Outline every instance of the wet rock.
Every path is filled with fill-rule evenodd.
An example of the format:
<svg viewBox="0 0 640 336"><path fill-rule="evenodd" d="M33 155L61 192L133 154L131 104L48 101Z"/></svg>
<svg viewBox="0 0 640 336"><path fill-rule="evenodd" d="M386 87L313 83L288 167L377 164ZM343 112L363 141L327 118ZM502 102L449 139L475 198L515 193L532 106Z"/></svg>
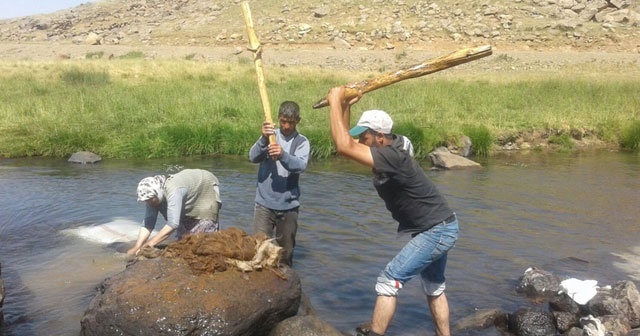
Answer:
<svg viewBox="0 0 640 336"><path fill-rule="evenodd" d="M278 324L276 326L269 334L269 336L286 336L293 335L316 336L343 336L345 335L326 322L314 315L309 315L307 316L296 316L289 318Z"/></svg>
<svg viewBox="0 0 640 336"><path fill-rule="evenodd" d="M629 322L627 318L623 316L617 315L606 315L604 316L599 316L598 318L601 322L602 326L604 327L603 330L607 331L606 335L612 335L610 336L619 335L627 335L630 330L631 330Z"/></svg>
<svg viewBox="0 0 640 336"><path fill-rule="evenodd" d="M73 154L71 156L68 160L68 162L86 164L91 163L96 163L102 160L102 158L98 155L91 152L85 151L81 151Z"/></svg>
<svg viewBox="0 0 640 336"><path fill-rule="evenodd" d="M554 317L551 313L544 311L536 310L528 308L521 308L509 316L509 330L513 332L517 335L528 336L552 336L556 335L556 330Z"/></svg>
<svg viewBox="0 0 640 336"><path fill-rule="evenodd" d="M448 149L444 147L440 147L428 155L433 165L439 168L453 169L478 168L482 166L478 163L458 155L451 153Z"/></svg>
<svg viewBox="0 0 640 336"><path fill-rule="evenodd" d="M168 335L179 334L234 335L267 335L276 324L296 314L301 300L300 282L296 274L288 267L280 267L281 248L265 235L249 235L241 229L232 227L215 233L204 233L190 235L161 249L149 247L143 249L124 271L103 282L81 322L81 335L111 335L134 334Z"/></svg>
<svg viewBox="0 0 640 336"><path fill-rule="evenodd" d="M586 305L589 313L595 316L599 316L612 315L624 317L628 320L631 328L635 328L640 327L640 294L635 284L630 281L622 281L617 283L612 289L603 288L599 289L595 297L590 300Z"/></svg>
<svg viewBox="0 0 640 336"><path fill-rule="evenodd" d="M173 259L161 257L156 259L140 260L130 265L122 272L106 280L99 286L98 291L81 321L81 335L188 335L266 335L278 323L296 314L300 303L301 289L300 280L294 271L288 268L281 269L285 278L268 269L245 273L232 269L222 272L194 274L189 264L180 258Z"/></svg>
<svg viewBox="0 0 640 336"><path fill-rule="evenodd" d="M538 297L553 296L559 293L561 278L547 271L533 267L526 270L520 279L520 283L516 286L516 292L523 293L530 297Z"/></svg>
<svg viewBox="0 0 640 336"><path fill-rule="evenodd" d="M474 314L467 317L461 319L456 322L451 328L454 335L468 330L483 330L498 324L497 321L501 318L505 317L505 313L497 309L480 309Z"/></svg>
<svg viewBox="0 0 640 336"><path fill-rule="evenodd" d="M556 287L562 288L560 284L560 277L540 268L532 267L527 270L517 286L516 291L525 294L539 304L544 300L549 300L549 312L543 312L527 308L522 308L508 316L508 330L517 335L554 335L547 325L553 321L557 333L567 336L600 335L632 335L639 326L640 295L633 281L621 281L612 286L598 287L596 295L583 305L579 304L565 292L557 290Z"/></svg>
<svg viewBox="0 0 640 336"><path fill-rule="evenodd" d="M549 304L549 310L553 312L567 312L576 316L581 315L581 309L579 305L572 299L567 295L559 295L559 296L552 298Z"/></svg>
<svg viewBox="0 0 640 336"><path fill-rule="evenodd" d="M559 311L553 311L552 314L555 320L556 327L558 331L562 334L570 330L574 327L578 326L579 319L577 315L569 312Z"/></svg>

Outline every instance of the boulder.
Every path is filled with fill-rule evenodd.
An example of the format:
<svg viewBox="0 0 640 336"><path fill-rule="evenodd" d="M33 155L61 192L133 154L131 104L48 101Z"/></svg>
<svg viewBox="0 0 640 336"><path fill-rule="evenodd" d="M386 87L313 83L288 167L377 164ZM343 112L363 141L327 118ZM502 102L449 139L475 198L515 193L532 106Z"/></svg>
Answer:
<svg viewBox="0 0 640 336"><path fill-rule="evenodd" d="M97 34L93 32L89 32L85 40L85 43L88 45L101 45L102 43L102 37Z"/></svg>
<svg viewBox="0 0 640 336"><path fill-rule="evenodd" d="M521 278L519 283L516 288L517 293L523 293L529 297L542 297L555 296L559 293L561 278L545 270L535 267L531 267L526 270Z"/></svg>
<svg viewBox="0 0 640 336"><path fill-rule="evenodd" d="M266 336L280 322L297 314L301 300L301 283L296 273L286 266L278 267L280 247L274 250L276 258L272 258L265 246L274 245L271 241L246 235L242 230L232 228L214 233L196 234L169 245L160 254L145 250L141 257L129 264L124 271L103 281L81 321L81 335L219 335Z"/></svg>
<svg viewBox="0 0 640 336"><path fill-rule="evenodd" d="M553 315L549 312L527 308L522 308L509 315L508 321L509 325L509 330L517 335L530 336L555 336L557 332Z"/></svg>
<svg viewBox="0 0 640 336"><path fill-rule="evenodd" d="M301 300L297 315L282 321L273 328L268 336L289 336L293 335L300 336L349 336L349 334L342 333L326 322L318 317L314 308L308 296L303 292L301 296Z"/></svg>
<svg viewBox="0 0 640 336"><path fill-rule="evenodd" d="M86 164L90 163L92 164L101 161L102 159L100 156L91 152L85 151L81 151L73 154L71 156L68 160L68 162L75 163Z"/></svg>
<svg viewBox="0 0 640 336"><path fill-rule="evenodd" d="M106 280L99 286L98 291L81 321L81 335L217 335L266 335L277 323L296 314L300 300L301 287L299 277L289 268L284 269L285 280L270 270L243 273L233 269L212 274L194 275L185 260L161 258L137 261L118 274Z"/></svg>
<svg viewBox="0 0 640 336"><path fill-rule="evenodd" d="M478 168L482 166L478 163L461 156L452 153L445 147L438 148L428 155L433 165L440 168L451 169Z"/></svg>
<svg viewBox="0 0 640 336"><path fill-rule="evenodd" d="M595 316L600 316L611 315L625 317L628 321L631 328L635 328L640 327L640 294L637 288L633 282L627 280L618 282L611 289L607 288L600 288L594 298L588 302L587 307L589 313Z"/></svg>

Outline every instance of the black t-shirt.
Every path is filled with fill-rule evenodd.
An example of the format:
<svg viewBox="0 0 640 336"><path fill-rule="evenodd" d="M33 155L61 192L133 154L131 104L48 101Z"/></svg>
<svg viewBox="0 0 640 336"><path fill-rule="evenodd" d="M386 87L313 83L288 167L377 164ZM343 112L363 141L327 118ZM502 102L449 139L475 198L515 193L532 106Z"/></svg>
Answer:
<svg viewBox="0 0 640 336"><path fill-rule="evenodd" d="M391 212L393 218L399 222L398 232L416 233L422 232L443 221L453 214L446 200L433 183L426 175L416 160L411 157L406 152L390 146L372 147L371 152L374 160L373 179L373 184L379 195L384 201L387 209Z"/></svg>

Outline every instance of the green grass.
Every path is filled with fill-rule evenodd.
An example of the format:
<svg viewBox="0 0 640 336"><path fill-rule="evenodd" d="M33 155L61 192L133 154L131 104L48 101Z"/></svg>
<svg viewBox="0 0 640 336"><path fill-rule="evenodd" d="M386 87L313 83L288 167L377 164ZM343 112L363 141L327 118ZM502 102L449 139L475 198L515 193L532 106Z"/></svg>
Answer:
<svg viewBox="0 0 640 336"><path fill-rule="evenodd" d="M574 147L574 142L569 134L565 133L562 133L564 134L550 136L548 142L557 146L558 146L559 151L569 151L573 149Z"/></svg>
<svg viewBox="0 0 640 336"><path fill-rule="evenodd" d="M463 133L468 136L471 140L472 146L472 150L474 154L480 157L487 157L490 153L495 140L487 127L482 125L478 126L474 125L470 125L463 127Z"/></svg>
<svg viewBox="0 0 640 336"><path fill-rule="evenodd" d="M628 149L636 151L640 149L640 120L636 120L636 121L628 125L623 129L620 142L622 147Z"/></svg>
<svg viewBox="0 0 640 336"><path fill-rule="evenodd" d="M143 59L145 56L143 52L137 51L132 51L118 57L121 59Z"/></svg>
<svg viewBox="0 0 640 336"><path fill-rule="evenodd" d="M253 63L241 61L234 64L213 64L186 60L148 61L139 53L121 59L105 60L97 59L62 62L0 62L0 157L41 156L63 157L80 150L87 150L111 158L151 158L214 154L245 155L260 133L260 126L264 117ZM575 76L567 79L551 76L536 78L524 76L507 81L465 79L446 76L434 76L409 80L369 93L353 108L352 123L356 122L362 110L377 108L389 112L395 123L394 132L408 136L412 140L418 156L422 157L438 146L456 144L464 134L471 138L476 156L488 156L501 139L515 139L521 133L535 130L555 136L548 140L562 148L571 149L573 145L571 134L575 130L597 135L603 140L637 151L640 143L640 80L603 79L595 81ZM275 120L279 103L285 100L295 100L302 106L302 119L298 129L312 141L312 156L322 158L335 154L329 131L328 108L315 110L310 107L334 86L374 76L374 73L340 73L302 68L265 69L272 115Z"/></svg>

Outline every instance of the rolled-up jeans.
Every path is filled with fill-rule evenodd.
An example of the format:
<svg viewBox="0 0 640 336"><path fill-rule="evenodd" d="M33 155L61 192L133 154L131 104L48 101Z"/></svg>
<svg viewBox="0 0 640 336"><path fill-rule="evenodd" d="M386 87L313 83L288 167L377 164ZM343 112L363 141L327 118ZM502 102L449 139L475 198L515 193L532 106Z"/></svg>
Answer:
<svg viewBox="0 0 640 336"><path fill-rule="evenodd" d="M391 282L395 283L396 288L400 289L404 284L417 275L420 275L425 293L430 296L438 296L445 290L445 271L447 260L448 251L453 248L458 237L459 230L457 217L450 221L444 221L434 226L428 230L415 235L391 261L386 266L380 274L378 278L378 284L382 284Z"/></svg>

